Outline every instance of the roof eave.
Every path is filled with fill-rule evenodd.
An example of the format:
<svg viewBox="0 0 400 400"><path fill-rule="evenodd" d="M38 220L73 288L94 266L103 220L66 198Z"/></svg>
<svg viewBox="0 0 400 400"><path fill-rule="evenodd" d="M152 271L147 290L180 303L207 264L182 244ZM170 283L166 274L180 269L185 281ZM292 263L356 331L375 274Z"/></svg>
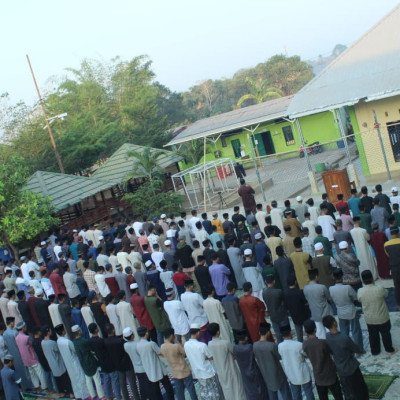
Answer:
<svg viewBox="0 0 400 400"><path fill-rule="evenodd" d="M195 135L179 138L179 135L163 146L166 147L174 145L179 144L193 140L201 139L205 137L217 135L240 129L256 124L272 121L276 119L286 117L288 113L277 113L272 116L265 117L261 117L256 119L245 121L245 123L239 123L231 125L227 127L206 131L200 133Z"/></svg>

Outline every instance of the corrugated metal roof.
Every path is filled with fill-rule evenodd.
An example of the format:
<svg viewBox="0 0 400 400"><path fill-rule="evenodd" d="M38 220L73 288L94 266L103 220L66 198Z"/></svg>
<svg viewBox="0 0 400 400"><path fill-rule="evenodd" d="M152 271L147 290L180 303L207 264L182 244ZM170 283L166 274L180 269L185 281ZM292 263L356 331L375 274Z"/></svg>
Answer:
<svg viewBox="0 0 400 400"><path fill-rule="evenodd" d="M281 98L235 110L197 121L191 125L186 129L170 141L166 146L172 145L206 137L243 128L252 125L273 120L287 115L287 109L293 96L287 96Z"/></svg>
<svg viewBox="0 0 400 400"><path fill-rule="evenodd" d="M50 197L53 205L57 211L67 208L72 205L76 204L83 200L104 190L111 188L113 184L109 182L98 179L65 174L42 171L36 171L29 179L25 190L28 190L36 192L46 197Z"/></svg>
<svg viewBox="0 0 400 400"><path fill-rule="evenodd" d="M146 147L127 143L125 143L103 164L94 172L91 179L96 178L108 181L117 184L122 182L127 174L132 171L133 165L135 158L127 155L131 151L142 151ZM159 158L159 165L163 170L172 164L176 163L182 160L182 157L178 156L173 152L166 150L162 150L165 155ZM152 149L152 151L158 151L161 149Z"/></svg>
<svg viewBox="0 0 400 400"><path fill-rule="evenodd" d="M311 114L339 107L343 105L354 104L363 98L367 99L390 97L398 94L400 89L400 42L399 38L400 14L400 4L373 27L356 42L346 50L295 95L288 109L289 116L293 118Z"/></svg>

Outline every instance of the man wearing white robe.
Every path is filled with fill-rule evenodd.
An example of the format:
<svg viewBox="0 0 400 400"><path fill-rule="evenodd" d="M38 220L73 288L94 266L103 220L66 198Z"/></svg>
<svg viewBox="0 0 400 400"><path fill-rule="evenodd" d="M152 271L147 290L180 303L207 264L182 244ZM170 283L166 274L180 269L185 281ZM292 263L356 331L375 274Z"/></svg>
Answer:
<svg viewBox="0 0 400 400"><path fill-rule="evenodd" d="M353 219L355 226L350 232L352 238L356 249L357 257L360 261L360 273L365 270L371 270L374 280L378 278L377 268L371 250L369 243L370 237L366 230L360 227L361 222L360 217L355 216Z"/></svg>
<svg viewBox="0 0 400 400"><path fill-rule="evenodd" d="M138 325L134 316L131 304L128 302L126 302L126 294L120 296L119 302L116 307L117 314L120 320L122 330L126 328L126 327L130 327L134 332L135 340L138 340L137 327Z"/></svg>
<svg viewBox="0 0 400 400"><path fill-rule="evenodd" d="M283 211L277 207L277 202L272 200L271 204L272 208L270 213L271 219L271 224L276 226L280 229L282 233L280 234L284 235L283 220Z"/></svg>
<svg viewBox="0 0 400 400"><path fill-rule="evenodd" d="M82 368L78 358L76 354L73 342L65 337L66 333L63 325L58 325L55 329L58 335L57 344L65 365L67 369L68 374L70 378L75 398L85 399L90 396L86 383L85 375Z"/></svg>
<svg viewBox="0 0 400 400"><path fill-rule="evenodd" d="M208 343L208 347L213 357L213 364L216 370L222 389L225 399L234 400L239 400L246 399L246 395L244 391L241 374L233 355L233 345L230 341L224 340L220 337L219 325L216 323L210 323L208 330L212 337L212 340Z"/></svg>
<svg viewBox="0 0 400 400"><path fill-rule="evenodd" d="M208 294L208 298L204 300L203 304L203 308L207 316L210 323L217 323L219 326L220 334L222 339L226 340L231 342L232 340L228 325L225 316L225 311L220 301L214 298L215 293L215 289L211 288Z"/></svg>

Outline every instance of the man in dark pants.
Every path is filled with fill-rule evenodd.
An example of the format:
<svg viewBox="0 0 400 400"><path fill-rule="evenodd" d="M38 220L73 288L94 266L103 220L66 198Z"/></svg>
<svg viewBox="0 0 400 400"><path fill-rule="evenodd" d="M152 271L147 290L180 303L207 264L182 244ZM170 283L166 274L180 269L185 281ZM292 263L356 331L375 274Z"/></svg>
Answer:
<svg viewBox="0 0 400 400"><path fill-rule="evenodd" d="M395 226L390 229L391 239L384 244L384 249L389 258L389 264L394 285L395 296L398 307L400 310L400 247L399 228Z"/></svg>
<svg viewBox="0 0 400 400"><path fill-rule="evenodd" d="M387 290L381 286L375 285L372 274L370 270L366 270L360 273L364 284L363 288L359 289L357 294L358 298L362 305L366 324L368 329L370 346L372 355L376 355L380 353L380 334L385 350L389 355L393 355L397 350L393 348L391 334L390 332L391 326L388 308L385 299L388 295Z"/></svg>
<svg viewBox="0 0 400 400"><path fill-rule="evenodd" d="M316 386L318 394L319 400L328 400L328 391L330 391L334 397L335 400L343 400L342 392L339 381L337 377L335 364L331 358L331 352L326 340L318 339L316 335L316 326L315 322L311 320L307 320L303 325L308 336L308 340L303 343L303 350L306 354L312 364Z"/></svg>
<svg viewBox="0 0 400 400"><path fill-rule="evenodd" d="M266 280L267 287L263 291L263 298L268 310L269 314L275 334L278 344L283 341L280 329L281 327L285 327L289 325L288 312L283 300L283 293L281 289L275 288L275 279L273 275L267 275Z"/></svg>
<svg viewBox="0 0 400 400"><path fill-rule="evenodd" d="M127 388L127 378L135 400L139 400L140 398L136 384L136 379L134 369L128 354L124 351L124 342L123 338L115 336L115 327L111 324L106 324L105 329L107 333L107 338L104 339L104 343L107 351L108 356L118 372L120 387L123 400L129 400L129 396Z"/></svg>
<svg viewBox="0 0 400 400"><path fill-rule="evenodd" d="M323 318L323 324L325 328L329 329L329 333L326 334L326 339L332 352L337 371L341 380L346 399L369 400L369 393L362 374L359 367L359 363L355 357L355 354L360 354L362 350L347 336L341 333L337 329L337 323L334 317L330 315L328 315Z"/></svg>

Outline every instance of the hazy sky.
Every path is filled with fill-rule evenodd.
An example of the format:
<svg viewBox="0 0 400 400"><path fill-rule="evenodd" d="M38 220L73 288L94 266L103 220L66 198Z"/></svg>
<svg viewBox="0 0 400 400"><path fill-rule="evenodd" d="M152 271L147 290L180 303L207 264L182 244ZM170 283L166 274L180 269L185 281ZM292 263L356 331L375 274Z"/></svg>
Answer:
<svg viewBox="0 0 400 400"><path fill-rule="evenodd" d="M398 4L398 0L213 0L172 0L168 1L106 0L15 0L1 2L0 31L2 39L1 53L0 93L9 92L13 100L23 99L29 103L37 97L25 57L29 53L40 87L45 87L51 76L64 74L63 69L67 67L78 67L83 58L98 58L106 60L118 55L126 60L145 53L153 60L153 68L159 81L174 90L182 91L206 78L230 77L237 69L253 66L277 53L298 54L305 59L314 59L320 54L328 55L336 44L351 44L388 12Z"/></svg>

